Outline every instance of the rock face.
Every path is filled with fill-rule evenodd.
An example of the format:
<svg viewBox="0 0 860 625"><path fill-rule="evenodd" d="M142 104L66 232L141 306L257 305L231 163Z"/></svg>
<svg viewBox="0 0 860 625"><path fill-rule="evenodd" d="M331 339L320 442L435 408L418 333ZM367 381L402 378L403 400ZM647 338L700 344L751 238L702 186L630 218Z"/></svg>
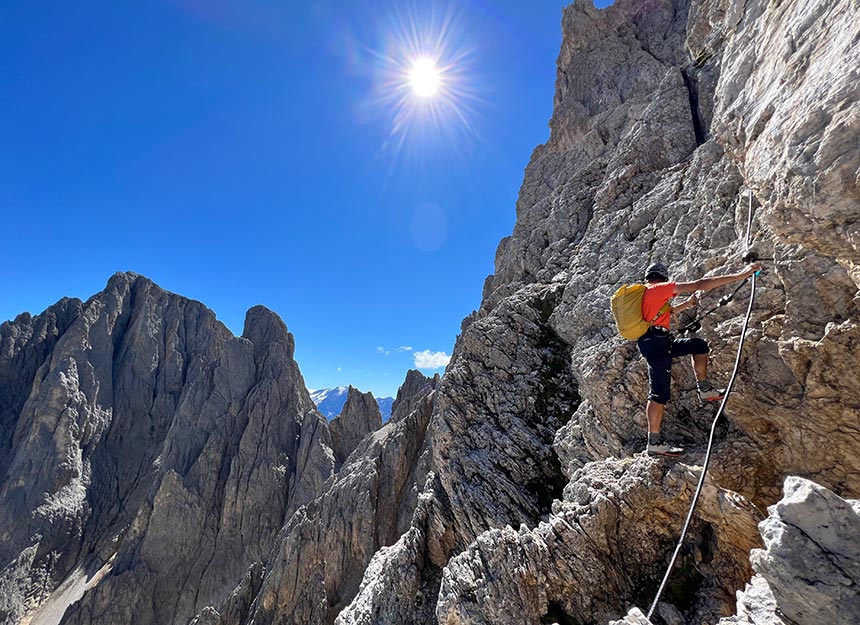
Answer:
<svg viewBox="0 0 860 625"><path fill-rule="evenodd" d="M22 316L0 328L0 605L5 621L20 622L54 600L64 579L84 595L64 615L63 623L333 624L514 624L638 622L656 591L684 520L713 413L697 404L687 363L677 363L663 431L692 449L682 464L630 456L644 448L645 367L633 344L616 337L606 304L619 284L638 280L648 263L661 259L678 281L737 270L750 246L769 261L758 284L740 367L697 512L654 623L780 623L774 607L801 624L813 611L837 619L855 612L825 612L827 604L851 605L857 562L851 507L837 498L860 496L860 322L860 188L860 45L858 0L620 0L604 11L578 0L565 10L550 139L533 152L518 199L516 227L498 247L494 275L486 280L481 307L465 320L444 378L409 373L384 427L356 392L350 412L331 429L312 404L292 357L292 339L281 321L263 308L251 309L242 338L232 337L203 305L166 293L140 276L118 275L88 303L65 299L38 317ZM734 362L749 286L702 321L711 347L711 378L722 384ZM776 502L788 475L801 475L834 492L794 480L763 530L765 551L749 555L761 542L758 511ZM785 566L800 553L816 565L814 577L797 577ZM826 523L854 540L846 547L813 537ZM733 593L748 583L738 616ZM702 297L708 310L722 293ZM72 584L82 566L86 584Z"/></svg>
<svg viewBox="0 0 860 625"><path fill-rule="evenodd" d="M530 530L523 526L517 532L509 527L484 533L466 550L451 560L444 571L437 609L438 621L447 625L539 623L544 616L562 616L574 622L605 622L618 613L619 599L629 604L649 601L657 588L647 578L663 567L666 553L672 550L678 529L666 520L684 516L699 477L689 466L677 465L667 471L661 461L639 456L634 460L608 460L586 465L566 489L564 500L556 503L547 521ZM738 496L707 483L700 516L702 522L693 529L696 539L666 595L689 611L697 603L718 606L750 575L748 566L738 565L756 543L753 537L757 517L755 508Z"/></svg>
<svg viewBox="0 0 860 625"><path fill-rule="evenodd" d="M332 448L334 452L337 466L339 467L365 436L381 427L382 423L382 416L378 405L372 393L362 393L349 385L346 401L340 414L331 421L329 425L332 442Z"/></svg>
<svg viewBox="0 0 860 625"><path fill-rule="evenodd" d="M860 559L858 540L860 533L860 501L847 501L822 487L802 478L790 477L785 482L783 499L769 509L770 516L759 525L766 548L753 550L751 560L758 573L738 596L738 615L720 621L719 625L810 625L820 623L854 625L860 622Z"/></svg>
<svg viewBox="0 0 860 625"><path fill-rule="evenodd" d="M836 17L857 13L857 2L733 2L729 0L620 0L605 11L579 0L565 10L551 138L532 155L518 199L515 231L498 246L495 274L486 281L481 309L466 320L438 394L436 414L429 427L433 475L409 531L371 561L357 599L340 613L338 623L604 623L650 601L664 570L660 566L683 522L684 502L659 503L683 487L657 470L640 492L630 472L608 481L606 457L624 457L643 448L646 371L633 345L616 338L608 313L607 299L620 283L639 280L648 263L662 259L679 281L742 268L740 259L752 242L759 256L774 258L758 287L738 380L728 403L729 424L719 434L709 478L715 493L745 510L775 502L785 475L798 472L849 496L860 492L856 350L859 343L857 254L850 241L858 220L858 91L853 69L834 75L832 68L855 66L860 23ZM707 623L733 612L732 590L748 580L747 550L759 541L749 514L728 537L713 541L727 509L703 502L696 536L678 572L678 599L667 599L658 611L663 622ZM713 417L693 397L691 372L679 362L664 432L694 448L690 460L696 462ZM733 363L748 288L704 320L704 335L712 343L712 377L723 383ZM608 500L605 509L588 513L593 529L583 538L568 516L588 501ZM597 549L608 536L626 536L624 518L649 536L620 541L629 549ZM771 148L746 131L768 106L777 111L766 122ZM838 198L820 207L815 185L822 184ZM657 528L634 516L649 505L655 508ZM606 495L614 482L636 505ZM788 153L775 138L803 135ZM574 494L591 479L600 484L579 501ZM826 93L826 113L819 114L816 93ZM435 613L426 607L427 594L438 595ZM706 307L716 306L717 293L703 297ZM829 232L819 242L819 225Z"/></svg>
<svg viewBox="0 0 860 625"><path fill-rule="evenodd" d="M65 622L186 623L195 612L221 599L242 579L248 566L267 553L290 512L316 495L334 468L324 419L315 411L293 358L294 341L281 320L261 306L248 311L243 337L236 338L202 305L166 292L135 274L116 274L103 292L84 303L65 300L35 319L21 318L3 326L3 367L8 370L23 362L17 382L32 380L29 387L16 386L4 395L4 406L20 406L16 421L4 414L4 431L13 431L0 491L0 520L3 570L0 583L14 591L4 595L4 622L15 622L42 602L79 563L91 572L111 561L110 574L67 613Z"/></svg>
<svg viewBox="0 0 860 625"><path fill-rule="evenodd" d="M792 621L801 625L816 623L855 625L860 623L860 515L860 501L850 502L807 480L791 477L785 483L785 496L770 510L771 516L760 525L766 549L753 551L752 565L768 582L780 612Z"/></svg>
<svg viewBox="0 0 860 625"><path fill-rule="evenodd" d="M417 503L417 493L426 480L426 462L422 461L426 429L431 415L437 379L430 379L411 371L394 405L395 413L403 415L404 403L412 408L408 414L363 438L357 451L351 454L321 496L298 510L284 527L267 562L266 573L250 601L244 601L244 610L236 611L233 599L222 609L211 610L208 622L206 614L198 615L198 622L266 624L283 622L285 618L297 623L333 623L336 616L356 595L362 574L374 553L395 541L408 527ZM239 587L233 595L242 596L244 591ZM409 388L418 389L415 395L408 395Z"/></svg>
<svg viewBox="0 0 860 625"><path fill-rule="evenodd" d="M758 574L752 578L743 591L738 591L737 608L737 615L721 620L718 625L791 625L779 616L775 599L767 581Z"/></svg>
<svg viewBox="0 0 860 625"><path fill-rule="evenodd" d="M610 622L609 625L651 625L650 621L646 617L638 608L632 608L625 618Z"/></svg>

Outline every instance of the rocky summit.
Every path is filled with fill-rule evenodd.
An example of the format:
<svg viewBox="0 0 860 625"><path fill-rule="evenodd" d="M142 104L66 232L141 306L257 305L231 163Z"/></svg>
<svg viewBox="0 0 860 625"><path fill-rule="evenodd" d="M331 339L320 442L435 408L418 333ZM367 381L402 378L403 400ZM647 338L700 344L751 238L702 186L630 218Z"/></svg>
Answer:
<svg viewBox="0 0 860 625"><path fill-rule="evenodd" d="M444 377L408 373L384 425L373 399L352 389L341 415L330 423L315 407L293 358L294 339L279 316L260 306L248 311L243 336L233 336L204 305L167 292L140 275L117 274L87 302L65 298L36 317L26 313L0 326L0 622L12 624L264 625L481 624L827 625L860 623L860 367L860 1L851 0L618 0L606 10L578 0L564 10L550 138L532 153L517 202L515 230L500 243L480 308L465 319ZM740 270L751 253L764 260L764 273L720 307L728 288L703 295L700 335L710 341L714 382L727 383L740 346L739 367L704 477L703 460L715 409L699 406L689 366L678 363L663 432L689 449L679 461L644 456L647 373L635 345L615 333L607 302L619 284L637 282L648 264L662 260L679 281ZM700 481L701 495L660 601L650 610Z"/></svg>

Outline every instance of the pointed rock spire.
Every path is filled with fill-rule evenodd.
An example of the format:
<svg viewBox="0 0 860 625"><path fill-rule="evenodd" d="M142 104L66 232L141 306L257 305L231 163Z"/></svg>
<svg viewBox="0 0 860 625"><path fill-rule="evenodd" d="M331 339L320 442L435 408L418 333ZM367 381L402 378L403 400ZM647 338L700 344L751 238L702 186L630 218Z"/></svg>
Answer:
<svg viewBox="0 0 860 625"><path fill-rule="evenodd" d="M371 392L363 393L349 385L346 402L340 414L332 420L329 425L332 439L332 445L338 467L342 464L367 434L380 428L382 424L382 417L377 403Z"/></svg>

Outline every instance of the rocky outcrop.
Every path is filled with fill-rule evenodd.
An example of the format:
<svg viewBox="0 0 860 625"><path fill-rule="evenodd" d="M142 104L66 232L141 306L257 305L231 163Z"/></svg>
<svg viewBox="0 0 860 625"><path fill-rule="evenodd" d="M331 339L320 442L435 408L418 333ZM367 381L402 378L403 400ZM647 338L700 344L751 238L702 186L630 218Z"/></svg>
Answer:
<svg viewBox="0 0 860 625"><path fill-rule="evenodd" d="M817 623L857 625L860 620L860 501L846 501L828 490L807 480L790 476L785 482L784 497L770 509L770 516L759 525L766 549L753 551L751 559L754 568L767 582L779 612L792 622L802 625Z"/></svg>
<svg viewBox="0 0 860 625"><path fill-rule="evenodd" d="M567 488L563 501L557 502L547 521L530 528L492 530L481 535L468 549L451 560L445 569L437 608L438 621L446 625L542 623L544 619L560 619L565 622L605 622L617 614L619 605L645 604L655 595L654 573L663 570L666 554L672 551L679 529L667 520L684 517L698 479L695 468L678 465L667 469L662 462L642 457L626 460L609 460L587 465ZM755 507L735 493L723 491L707 480L698 522L692 531L694 537L663 597L669 603L675 603L690 616L691 622L707 622L720 614L711 612L733 594L735 588L749 578L749 567L739 563L757 542L755 528L758 517Z"/></svg>
<svg viewBox="0 0 860 625"><path fill-rule="evenodd" d="M632 608L623 619L611 621L608 625L652 625L645 615L637 608Z"/></svg>
<svg viewBox="0 0 860 625"><path fill-rule="evenodd" d="M434 389L438 386L440 379L439 374L435 374L432 378L429 378L417 370L408 370L403 384L399 387L396 397L392 406L392 415L391 420L397 421L411 414L417 404L426 393Z"/></svg>
<svg viewBox="0 0 860 625"><path fill-rule="evenodd" d="M820 623L854 625L860 622L860 557L857 540L860 535L860 501L847 501L811 481L792 476L785 480L783 499L769 509L770 516L759 524L765 548L752 550L751 562L757 573L737 595L737 614L720 620L718 625L816 625ZM650 625L639 608L632 608L624 620L614 621L609 625Z"/></svg>
<svg viewBox="0 0 860 625"><path fill-rule="evenodd" d="M621 561L642 574L640 586L656 587L663 570L655 562L671 548L670 539L627 559L618 552L592 559L590 570L577 572L570 562L584 550L562 550L551 500L573 505L563 483L599 476L602 457L627 457L644 445L643 400L648 382L634 345L615 339L607 308L608 297L620 283L636 281L649 261L664 260L680 280L739 269L748 245L747 228L760 256L776 258L759 284L741 370L728 406L729 423L720 429L710 473L714 488L760 506L775 502L785 474L801 472L850 495L858 490L857 381L852 361L858 327L857 255L848 262L772 227L772 220L795 195L771 196L749 177L747 151L725 136L750 119L728 123L740 61L735 51L748 48L764 59L772 52L756 33L771 28L806 32L811 43L802 53L834 68L854 56L843 44L857 38L857 25L826 16L851 13L850 2L621 1L599 12L586 0L565 9L551 140L534 151L519 195L515 231L498 246L495 275L487 280L480 310L466 320L438 394L437 411L429 430L434 475L411 528L396 544L374 557L356 600L339 615L340 623L431 622L425 597L440 588L437 616L443 622L562 622L570 616L585 624L617 618L635 598L616 568ZM716 590L718 575L692 558L704 580L681 610L663 609L663 620L711 620L734 611L732 595L748 578L747 549L759 540L748 523L743 532L721 541L717 551L730 581ZM713 413L700 408L691 388L692 374L680 364L664 431L694 448L691 461L701 457L695 448L706 440ZM733 363L747 289L704 321L704 334L711 341L714 377L721 382ZM744 60L743 67L759 89L786 83L778 72L766 77L767 63ZM791 173L811 184L824 160L810 152L802 168ZM829 107L854 114L857 91L838 87L840 102ZM594 515L595 533L614 535L619 518ZM829 89L828 74L805 74L804 90ZM825 117L811 115L822 122L804 130L816 139L832 132ZM839 155L839 171L857 170L856 151ZM681 486L664 482L648 496L657 500ZM681 525L683 505L661 518ZM842 176L844 198L853 196L853 177ZM809 193L797 211L808 211L818 201ZM798 120L810 109L792 98ZM702 550L709 540L702 533L691 542ZM607 483L589 494L600 501ZM600 604L603 587L615 591ZM857 221L848 207L842 219ZM555 431L552 453L546 433Z"/></svg>
<svg viewBox="0 0 860 625"><path fill-rule="evenodd" d="M835 260L842 269L849 271L856 287L859 278L855 262L860 252L859 194L857 173L860 162L860 108L858 89L860 50L857 45L857 21L844 17L855 15L859 5L853 0L830 2L748 3L743 12L733 11L722 27L731 34L726 41L713 131L744 172L746 183L765 207L761 221L782 241L824 258ZM844 315L848 312L834 301L828 308ZM838 272L829 278L838 280Z"/></svg>
<svg viewBox="0 0 860 625"><path fill-rule="evenodd" d="M443 569L450 558L473 542L486 528L535 523L551 508L553 499L560 496L565 482L552 447L553 433L573 413L578 397L566 384L569 377L565 347L545 325L545 316L560 293L553 289L535 289L519 293L517 298L484 317L466 322L454 350L461 358L449 366L437 390L434 417L428 428L431 477L421 498L410 529L391 548L379 552L368 568L357 599L338 616L338 624L369 624L383 618L398 622L430 622ZM392 597L399 597L396 607Z"/></svg>
<svg viewBox="0 0 860 625"><path fill-rule="evenodd" d="M347 393L347 398L341 413L330 422L329 426L336 465L339 467L367 434L376 430L382 425L382 416L378 405L372 393L362 393L349 385Z"/></svg>
<svg viewBox="0 0 860 625"><path fill-rule="evenodd" d="M801 478L789 477L785 482L783 499L769 509L770 516L759 525L766 548L752 551L751 561L757 573L737 596L737 614L720 621L719 625L811 625L820 623L854 625L860 622L860 559L857 538L860 534L860 501L845 501L827 489Z"/></svg>
<svg viewBox="0 0 860 625"><path fill-rule="evenodd" d="M777 611L776 601L766 580L760 575L754 575L743 591L737 591L737 614L720 621L718 625L792 625L781 618Z"/></svg>
<svg viewBox="0 0 860 625"><path fill-rule="evenodd" d="M109 575L66 614L66 623L124 622L184 624L199 609L221 599L234 588L250 564L267 553L290 511L317 495L334 468L324 419L315 411L293 358L294 340L278 317L260 306L248 311L243 337L235 338L202 304L165 292L141 276L117 273L104 291L82 304L67 299L34 320L24 317L4 326L4 369L29 360L39 365L34 376L22 368L20 377L34 380L5 402L21 406L12 439L12 451L0 490L3 561L2 585L21 589L6 598L3 617L13 623L39 606L80 563L92 572L111 560Z"/></svg>
<svg viewBox="0 0 860 625"><path fill-rule="evenodd" d="M288 618L297 623L333 623L336 616L356 596L362 574L375 552L395 542L408 526L417 502L417 489L424 486L426 462L421 462L426 430L434 404L434 380L422 376L423 384L412 386L419 388L417 395L398 394L399 403L407 402L414 409L398 421L393 420L361 441L358 452L351 454L323 495L297 510L281 531L272 554L266 560L266 573L248 609L241 612L232 607L237 602L232 599L222 611L210 609L197 617L199 623L240 624L262 625L281 622ZM238 597L246 596L241 587L233 593ZM420 373L414 372L409 375L414 382Z"/></svg>
<svg viewBox="0 0 860 625"><path fill-rule="evenodd" d="M562 338L573 345L575 374L584 400L563 439L590 450L577 459L580 464L594 454L619 454L641 435L642 421L637 405L645 386L644 370L635 359L635 347L608 340L605 299L619 283L637 279L645 265L655 258L672 262L673 275L681 279L739 267L737 259L745 247L747 210L745 167L718 134L711 133L700 146L687 140L688 152L668 166L642 168L655 160L646 155L668 153L655 136L668 125L652 117L667 114L680 121L685 117L664 104L649 106L642 102L639 120L623 128L620 140L602 145L609 162L594 181L577 183L577 192L591 199L590 217L573 249L553 253L551 243L545 253L570 260L555 280L566 284L563 303L553 312L551 324ZM794 354L802 343L797 331L817 315L810 309L832 311L833 353L842 353L854 324L842 327L847 315L856 317L856 286L836 259L827 260L797 249L768 229L769 202L755 195L753 231L762 256L777 256L775 271L764 278L753 317L755 330L748 340L748 359L729 410L737 430L731 442L732 452L717 457L737 459L715 467L722 482L761 503L774 500L782 477L755 460L764 447L781 456L778 465L787 472L803 470L838 487L849 487L857 473L854 459L811 458L807 447L810 440L824 441L817 423L827 423L828 440L845 436L836 446L844 450L852 449L848 406L855 404L852 378L826 394L841 401L820 400L803 391L806 382L823 390L821 373L806 372ZM689 27L711 41L702 58L687 58L678 70L666 67L666 77L676 70L693 77L719 67L719 78L710 97L715 103L714 128L720 125L731 79L721 61L728 41L756 39L751 32L731 32L728 25L718 23L707 28L701 22L706 16L752 24L759 15L752 2L747 13L718 11L718 3L694 2L691 6ZM729 370L736 341L738 306L718 310L706 322L705 333L714 346L715 371ZM701 440L709 420L696 408L694 396L677 393L672 405L683 419L667 419L668 433L678 439ZM570 19L587 23L574 32L598 32L634 9L635 3L618 3L617 10L592 14L574 6ZM688 372L679 366L676 389L693 385ZM584 91L600 90L604 78L585 73L581 80L595 80ZM815 347L826 362L831 342L827 338ZM633 179L615 164L628 161L637 169ZM664 91L655 81L649 103L656 104ZM813 424L797 417L798 413L821 415ZM583 133L602 119L583 120ZM572 163L583 168L595 166L583 158ZM816 301L817 293L826 293L832 304ZM570 195L561 185L549 197ZM622 103L621 110L632 110L636 101ZM549 153L534 159L539 162L551 158ZM581 38L575 46L590 48ZM570 240L561 231L556 238ZM631 31L626 25L619 36Z"/></svg>

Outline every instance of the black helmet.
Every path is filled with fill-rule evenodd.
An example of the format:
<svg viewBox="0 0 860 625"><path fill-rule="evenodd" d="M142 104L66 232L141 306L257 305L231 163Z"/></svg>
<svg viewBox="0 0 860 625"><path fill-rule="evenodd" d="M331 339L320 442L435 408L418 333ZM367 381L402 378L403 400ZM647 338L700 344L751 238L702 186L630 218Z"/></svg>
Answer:
<svg viewBox="0 0 860 625"><path fill-rule="evenodd" d="M647 269L645 275L645 280L650 280L657 279L668 282L669 276L668 268L661 262L657 262L650 265Z"/></svg>

